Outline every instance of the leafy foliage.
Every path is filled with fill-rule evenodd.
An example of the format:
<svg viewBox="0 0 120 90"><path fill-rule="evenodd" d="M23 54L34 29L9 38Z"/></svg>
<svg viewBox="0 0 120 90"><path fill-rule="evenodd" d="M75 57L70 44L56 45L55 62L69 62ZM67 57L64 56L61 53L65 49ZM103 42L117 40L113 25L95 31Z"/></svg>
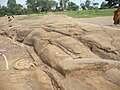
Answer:
<svg viewBox="0 0 120 90"><path fill-rule="evenodd" d="M56 2L53 0L27 0L27 4L26 2L28 10L34 13L36 13L40 11L41 11L48 13L46 12L50 10L55 7L56 7Z"/></svg>
<svg viewBox="0 0 120 90"><path fill-rule="evenodd" d="M8 0L7 5L7 7L3 6L3 9L7 10L3 13L9 15L14 15L12 14L16 15L23 14L23 6L21 4L17 4L16 1L17 0Z"/></svg>
<svg viewBox="0 0 120 90"><path fill-rule="evenodd" d="M107 8L107 5L106 7L107 3L106 2L102 2L101 7L103 9Z"/></svg>
<svg viewBox="0 0 120 90"><path fill-rule="evenodd" d="M69 1L70 0L59 0L60 2L60 6L62 10L66 10L67 9L67 5Z"/></svg>
<svg viewBox="0 0 120 90"><path fill-rule="evenodd" d="M86 0L85 5L85 7L89 9L90 7L91 1L90 0Z"/></svg>
<svg viewBox="0 0 120 90"><path fill-rule="evenodd" d="M8 8L14 8L16 5L16 0L8 0L7 4Z"/></svg>
<svg viewBox="0 0 120 90"><path fill-rule="evenodd" d="M86 10L98 9L98 7L99 3L91 1L92 0L86 0L85 3L81 3L80 5L83 10L85 10L88 9Z"/></svg>
<svg viewBox="0 0 120 90"><path fill-rule="evenodd" d="M69 2L68 5L67 10L73 10L74 11L79 9L79 6L72 2Z"/></svg>
<svg viewBox="0 0 120 90"><path fill-rule="evenodd" d="M120 0L106 0L104 1L108 1L107 5L110 9L110 7L115 7L118 3L120 8Z"/></svg>

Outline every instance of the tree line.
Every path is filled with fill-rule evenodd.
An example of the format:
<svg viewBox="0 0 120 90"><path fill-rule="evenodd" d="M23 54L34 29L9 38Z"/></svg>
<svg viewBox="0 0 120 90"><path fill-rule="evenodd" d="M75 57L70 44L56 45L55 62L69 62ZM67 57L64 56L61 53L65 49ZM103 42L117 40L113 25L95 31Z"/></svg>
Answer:
<svg viewBox="0 0 120 90"><path fill-rule="evenodd" d="M59 2L57 2L54 0L26 0L26 6L28 7L24 7L20 4L18 4L17 5L16 0L8 0L7 5L8 6L1 6L0 4L0 16L9 15L14 15L29 14L34 13L45 12L47 13L49 11L56 11L71 10L78 10L79 8L80 7L73 2L71 2L68 0L59 0Z"/></svg>
<svg viewBox="0 0 120 90"><path fill-rule="evenodd" d="M74 10L79 10L81 8L82 10L91 9L97 9L99 4L99 3L95 2L91 2L95 0L90 1L92 0L87 0L83 3L80 3L80 5L77 5L73 2L69 0L59 0L59 2L57 2L54 0L26 0L26 7L24 7L20 4L18 4L17 5L16 0L8 0L7 2L7 6L1 6L0 4L0 16L9 15L14 15L29 14L34 13L45 12L47 13L49 11L59 11ZM118 6L116 5L120 6L120 0L106 0L103 2L102 3L100 8L110 8Z"/></svg>

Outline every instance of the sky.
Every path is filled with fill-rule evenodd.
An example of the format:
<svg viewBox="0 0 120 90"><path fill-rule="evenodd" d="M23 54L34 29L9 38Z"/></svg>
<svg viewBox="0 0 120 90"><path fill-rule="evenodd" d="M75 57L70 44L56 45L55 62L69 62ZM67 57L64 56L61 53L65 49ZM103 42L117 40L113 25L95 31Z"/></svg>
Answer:
<svg viewBox="0 0 120 90"><path fill-rule="evenodd" d="M87 1L85 0L69 0L74 2L78 5L80 5L80 1L83 2ZM16 0L16 2L22 4L24 7L26 2L25 1L27 0ZM6 5L7 1L8 0L0 0L0 4L2 5ZM106 0L104 0L90 0L93 1L100 3L99 6L101 3L102 2ZM59 0L54 0L57 1Z"/></svg>

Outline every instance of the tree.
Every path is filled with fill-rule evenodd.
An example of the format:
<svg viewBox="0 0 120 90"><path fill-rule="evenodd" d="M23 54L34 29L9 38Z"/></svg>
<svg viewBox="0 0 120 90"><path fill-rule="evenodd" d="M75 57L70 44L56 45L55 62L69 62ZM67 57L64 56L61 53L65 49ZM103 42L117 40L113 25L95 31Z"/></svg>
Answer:
<svg viewBox="0 0 120 90"><path fill-rule="evenodd" d="M60 3L59 1L61 9L64 10L64 5L63 0L60 0Z"/></svg>
<svg viewBox="0 0 120 90"><path fill-rule="evenodd" d="M94 5L92 6L96 6L100 4L96 2L92 4Z"/></svg>
<svg viewBox="0 0 120 90"><path fill-rule="evenodd" d="M86 10L85 4L83 3L80 4L80 5L82 9L82 10Z"/></svg>
<svg viewBox="0 0 120 90"><path fill-rule="evenodd" d="M43 11L47 13L51 8L51 4L50 0L40 0L39 4L39 8L40 6L42 10Z"/></svg>
<svg viewBox="0 0 120 90"><path fill-rule="evenodd" d="M2 16L1 9L2 11L1 7L1 3L0 6L0 17Z"/></svg>
<svg viewBox="0 0 120 90"><path fill-rule="evenodd" d="M116 6L118 3L120 8L120 0L106 0L104 1L108 1L107 5L109 8L113 6Z"/></svg>
<svg viewBox="0 0 120 90"><path fill-rule="evenodd" d="M17 4L16 1L17 0L8 0L7 4L7 8L8 7L6 12L5 13L9 14L7 15L12 15L13 14L15 15L18 14L16 15L23 14L23 6L21 4ZM5 8L4 6L3 10Z"/></svg>
<svg viewBox="0 0 120 90"><path fill-rule="evenodd" d="M93 3L92 4L94 9L97 9L99 4L100 3L95 2Z"/></svg>
<svg viewBox="0 0 120 90"><path fill-rule="evenodd" d="M36 3L39 1L37 0L27 0L26 3L29 13L30 12L36 13L37 12L37 8Z"/></svg>
<svg viewBox="0 0 120 90"><path fill-rule="evenodd" d="M60 6L62 10L66 10L67 9L67 5L69 1L70 0L60 0Z"/></svg>
<svg viewBox="0 0 120 90"><path fill-rule="evenodd" d="M54 10L59 11L61 11L62 10L60 5L59 4L61 3L57 2L56 3L56 9Z"/></svg>
<svg viewBox="0 0 120 90"><path fill-rule="evenodd" d="M41 8L42 10L43 11L47 13L47 12L51 10L51 9L56 7L56 1L52 0L39 0L37 7Z"/></svg>
<svg viewBox="0 0 120 90"><path fill-rule="evenodd" d="M16 4L16 6L12 9L14 10L12 10L15 15L19 15L23 14L23 8L22 10L23 6L20 4Z"/></svg>
<svg viewBox="0 0 120 90"><path fill-rule="evenodd" d="M50 7L51 5L51 9L55 8L53 9L55 9L58 7L58 3L56 1L52 0L51 0L50 4L51 3Z"/></svg>
<svg viewBox="0 0 120 90"><path fill-rule="evenodd" d="M85 6L88 10L89 9L91 2L90 0L86 0L85 2Z"/></svg>
<svg viewBox="0 0 120 90"><path fill-rule="evenodd" d="M68 9L67 8L67 5L69 1L70 0L64 0L64 10Z"/></svg>
<svg viewBox="0 0 120 90"><path fill-rule="evenodd" d="M9 13L7 12L9 12L7 7L6 6L2 6L0 9L0 16L4 16L5 15Z"/></svg>
<svg viewBox="0 0 120 90"><path fill-rule="evenodd" d="M47 13L47 11L51 10L53 7L56 7L56 1L52 0L27 0L27 4L26 2L27 7L30 12L37 13L39 11L43 11Z"/></svg>
<svg viewBox="0 0 120 90"><path fill-rule="evenodd" d="M16 0L8 0L7 5L7 7L12 9L13 8L16 6Z"/></svg>
<svg viewBox="0 0 120 90"><path fill-rule="evenodd" d="M105 9L107 4L106 2L102 2L101 7L103 9Z"/></svg>
<svg viewBox="0 0 120 90"><path fill-rule="evenodd" d="M71 10L78 10L79 8L80 7L73 2L69 2L68 4L68 8L66 9Z"/></svg>

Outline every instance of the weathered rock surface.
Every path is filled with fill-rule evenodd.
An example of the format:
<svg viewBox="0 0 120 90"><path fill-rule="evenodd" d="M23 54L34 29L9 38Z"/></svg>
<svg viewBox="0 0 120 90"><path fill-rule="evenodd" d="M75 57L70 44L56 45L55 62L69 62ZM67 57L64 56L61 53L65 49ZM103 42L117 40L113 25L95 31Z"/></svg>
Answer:
<svg viewBox="0 0 120 90"><path fill-rule="evenodd" d="M105 77L107 80L112 82L113 83L120 85L120 70L116 69L111 69L107 71Z"/></svg>
<svg viewBox="0 0 120 90"><path fill-rule="evenodd" d="M13 23L14 24L12 28L6 28L4 23L1 24L0 39L0 78L0 90L120 90L120 36L120 31L114 28L107 27L90 24L81 23L69 17L60 15L50 15L48 16L44 16L39 19L32 19L34 20L25 19L25 15L24 18L17 16ZM7 59L8 65L5 61L6 59L1 55L5 55ZM9 70L5 67L8 66ZM5 18L0 18L3 19Z"/></svg>

